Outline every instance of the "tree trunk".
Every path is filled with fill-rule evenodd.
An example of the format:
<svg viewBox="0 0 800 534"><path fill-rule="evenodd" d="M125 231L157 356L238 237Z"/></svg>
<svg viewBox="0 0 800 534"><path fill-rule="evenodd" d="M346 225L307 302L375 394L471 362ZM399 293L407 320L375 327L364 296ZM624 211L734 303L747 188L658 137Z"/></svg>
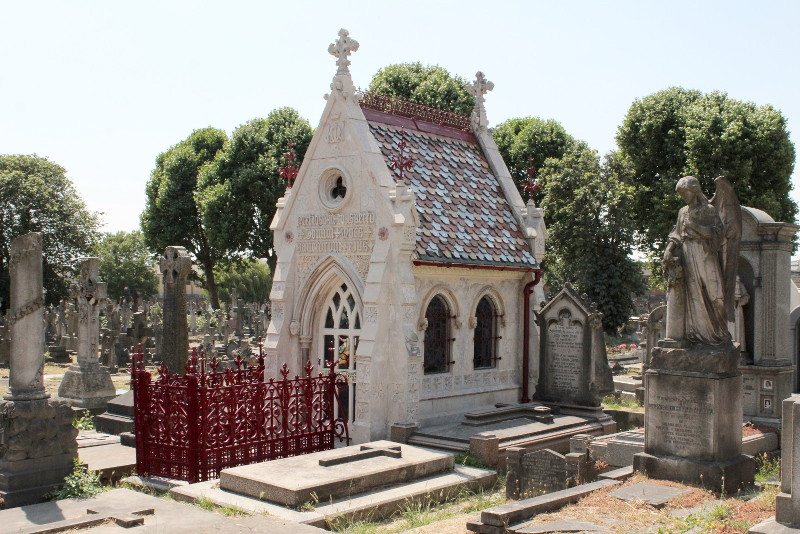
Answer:
<svg viewBox="0 0 800 534"><path fill-rule="evenodd" d="M216 310L220 308L216 283L213 270L214 264L213 260L204 254L200 259L204 272L206 278L205 283L206 289L209 294L209 298L212 308Z"/></svg>

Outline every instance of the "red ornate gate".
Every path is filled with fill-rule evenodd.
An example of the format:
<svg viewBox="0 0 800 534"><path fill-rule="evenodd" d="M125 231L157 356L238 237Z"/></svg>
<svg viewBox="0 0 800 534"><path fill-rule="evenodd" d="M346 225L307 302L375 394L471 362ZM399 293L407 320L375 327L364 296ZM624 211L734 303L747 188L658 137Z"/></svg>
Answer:
<svg viewBox="0 0 800 534"><path fill-rule="evenodd" d="M142 349L140 345L132 356L132 388L134 393L137 472L141 475L159 476L195 482L218 478L221 469L334 448L334 439L350 441L346 418L335 417L334 403L339 403L338 395L347 385L347 377L334 371L335 362L329 362L329 372L313 376L310 361L304 368L305 376L290 378L286 363L280 370L283 379L264 381L264 356L259 354L257 365L247 366L239 355L234 361L235 368L218 370L220 362L215 358L208 360L194 348L184 375L171 374L163 364L155 381L144 366Z"/></svg>

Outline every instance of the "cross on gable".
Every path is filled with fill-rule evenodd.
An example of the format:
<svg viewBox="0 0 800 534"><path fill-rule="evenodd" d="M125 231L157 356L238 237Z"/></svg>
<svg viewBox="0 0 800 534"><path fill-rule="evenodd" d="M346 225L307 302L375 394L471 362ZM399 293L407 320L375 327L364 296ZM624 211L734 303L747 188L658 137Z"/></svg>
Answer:
<svg viewBox="0 0 800 534"><path fill-rule="evenodd" d="M336 63L338 67L337 74L345 74L349 73L348 67L351 63L347 58L351 53L357 51L359 47L359 43L355 40L349 37L349 32L345 29L340 29L338 33L339 37L336 42L329 45L328 52L338 58Z"/></svg>
<svg viewBox="0 0 800 534"><path fill-rule="evenodd" d="M476 80L468 85L467 89L470 94L474 96L475 100L475 108L482 107L485 101L485 94L494 89L494 83L486 79L485 75L480 70L476 74Z"/></svg>
<svg viewBox="0 0 800 534"><path fill-rule="evenodd" d="M191 268L192 262L185 248L178 246L170 246L165 249L164 255L160 259L160 270L164 277L165 282L173 283L179 278L186 276Z"/></svg>
<svg viewBox="0 0 800 534"><path fill-rule="evenodd" d="M357 461L380 456L384 456L392 458L402 458L401 446L378 447L374 447L367 445L362 445L358 452L353 453L337 457L319 460L319 466L328 467Z"/></svg>

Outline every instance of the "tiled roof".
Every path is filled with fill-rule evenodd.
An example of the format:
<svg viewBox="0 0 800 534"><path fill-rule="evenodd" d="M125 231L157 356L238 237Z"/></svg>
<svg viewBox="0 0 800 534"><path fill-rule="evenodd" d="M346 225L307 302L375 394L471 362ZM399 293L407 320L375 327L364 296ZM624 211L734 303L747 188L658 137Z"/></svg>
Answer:
<svg viewBox="0 0 800 534"><path fill-rule="evenodd" d="M436 128L418 128L418 122L405 118L401 129L396 117L371 110L364 110L372 132L376 139L388 164L391 156L398 157L402 131L407 145L405 156L413 157L413 168L404 172L404 179L414 192L420 223L416 236L416 253L419 260L492 266L535 268L539 267L524 239L520 228L504 195L498 179L493 174L479 146L469 133L454 131L452 136L435 133Z"/></svg>

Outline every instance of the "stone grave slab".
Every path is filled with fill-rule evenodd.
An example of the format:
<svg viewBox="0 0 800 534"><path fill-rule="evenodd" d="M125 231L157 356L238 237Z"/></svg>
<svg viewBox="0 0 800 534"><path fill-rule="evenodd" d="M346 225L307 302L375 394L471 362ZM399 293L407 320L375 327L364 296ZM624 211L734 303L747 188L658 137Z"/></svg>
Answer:
<svg viewBox="0 0 800 534"><path fill-rule="evenodd" d="M515 532L521 534L544 534L556 532L609 532L609 527L583 521L569 520L559 520L550 522L516 529Z"/></svg>
<svg viewBox="0 0 800 534"><path fill-rule="evenodd" d="M312 501L326 502L393 484L400 484L453 469L454 461L451 455L387 441L375 441L370 443L222 470L220 477L220 489L295 508Z"/></svg>
<svg viewBox="0 0 800 534"><path fill-rule="evenodd" d="M690 492L690 490L682 489L650 483L642 482L612 491L610 495L621 500L630 501L642 501L653 506L662 506L672 499Z"/></svg>

